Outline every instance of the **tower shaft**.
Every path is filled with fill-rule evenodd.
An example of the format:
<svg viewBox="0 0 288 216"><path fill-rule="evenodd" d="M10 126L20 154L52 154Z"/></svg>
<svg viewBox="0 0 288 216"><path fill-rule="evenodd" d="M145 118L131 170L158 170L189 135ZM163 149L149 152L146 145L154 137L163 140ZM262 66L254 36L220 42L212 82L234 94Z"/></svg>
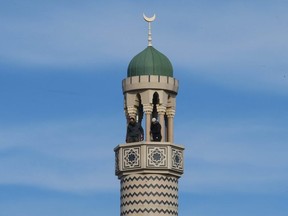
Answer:
<svg viewBox="0 0 288 216"><path fill-rule="evenodd" d="M159 216L164 214L167 215L178 215L178 178L173 176L168 175L150 174L133 174L121 178L121 216L131 215L132 216Z"/></svg>
<svg viewBox="0 0 288 216"><path fill-rule="evenodd" d="M121 182L121 194L120 198L121 206L121 216L135 216L178 215L178 180L183 172L183 152L184 148L178 145L166 142L144 142L129 143L120 145L115 148L116 168L116 174L119 178Z"/></svg>

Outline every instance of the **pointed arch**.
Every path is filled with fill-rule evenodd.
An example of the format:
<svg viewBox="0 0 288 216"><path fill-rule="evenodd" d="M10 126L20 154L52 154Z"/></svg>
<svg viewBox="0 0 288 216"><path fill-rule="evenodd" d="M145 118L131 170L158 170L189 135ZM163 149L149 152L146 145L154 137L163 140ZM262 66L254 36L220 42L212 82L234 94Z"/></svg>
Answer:
<svg viewBox="0 0 288 216"><path fill-rule="evenodd" d="M157 106L159 103L159 96L158 92L154 92L152 100L153 108L152 114L152 118L156 118L157 119L158 117Z"/></svg>
<svg viewBox="0 0 288 216"><path fill-rule="evenodd" d="M143 106L141 98L141 96L138 92L135 99L135 105L137 109L136 119L137 119L140 124L141 124L143 117Z"/></svg>

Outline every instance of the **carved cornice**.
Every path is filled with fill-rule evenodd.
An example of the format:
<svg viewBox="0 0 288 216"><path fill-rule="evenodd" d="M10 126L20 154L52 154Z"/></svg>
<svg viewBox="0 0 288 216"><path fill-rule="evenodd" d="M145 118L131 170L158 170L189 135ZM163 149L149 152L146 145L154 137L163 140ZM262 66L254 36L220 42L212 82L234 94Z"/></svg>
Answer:
<svg viewBox="0 0 288 216"><path fill-rule="evenodd" d="M172 77L156 75L142 75L140 76L135 76L129 77L123 80L122 83L122 87L123 93L124 93L137 90L154 89L159 89L168 91L177 94L178 90L178 84L179 86L178 80Z"/></svg>

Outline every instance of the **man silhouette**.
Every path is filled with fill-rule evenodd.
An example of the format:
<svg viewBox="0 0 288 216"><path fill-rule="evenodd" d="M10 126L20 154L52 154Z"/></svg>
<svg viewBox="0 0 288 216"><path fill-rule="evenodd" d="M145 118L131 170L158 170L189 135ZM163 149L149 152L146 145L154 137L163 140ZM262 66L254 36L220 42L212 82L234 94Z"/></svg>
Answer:
<svg viewBox="0 0 288 216"><path fill-rule="evenodd" d="M150 130L150 132L152 135L152 136L153 141L157 141L160 142L162 138L161 131L161 126L159 122L158 122L156 118L152 118L152 122Z"/></svg>

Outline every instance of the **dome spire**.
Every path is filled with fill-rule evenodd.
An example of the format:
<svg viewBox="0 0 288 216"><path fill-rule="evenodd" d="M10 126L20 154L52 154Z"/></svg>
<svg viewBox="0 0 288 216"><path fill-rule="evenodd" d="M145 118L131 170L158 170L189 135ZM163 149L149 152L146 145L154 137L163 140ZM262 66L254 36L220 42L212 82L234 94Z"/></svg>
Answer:
<svg viewBox="0 0 288 216"><path fill-rule="evenodd" d="M151 21L152 23L155 19L156 17L155 13L152 17L147 17L143 12L143 17L146 22L148 22L148 46L152 46L152 38L151 25Z"/></svg>

